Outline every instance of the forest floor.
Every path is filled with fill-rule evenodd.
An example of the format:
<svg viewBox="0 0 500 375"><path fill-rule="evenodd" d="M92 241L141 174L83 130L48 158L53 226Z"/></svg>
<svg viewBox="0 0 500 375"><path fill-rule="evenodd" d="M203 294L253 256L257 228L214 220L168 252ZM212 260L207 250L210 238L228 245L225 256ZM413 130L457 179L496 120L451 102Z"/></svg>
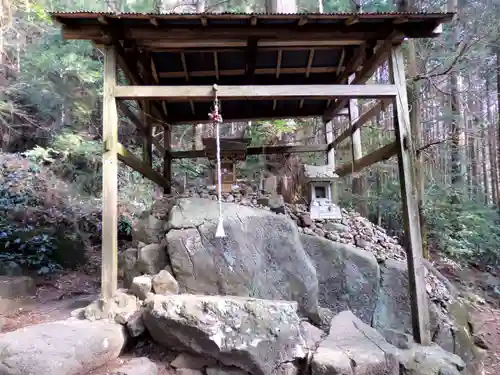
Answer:
<svg viewBox="0 0 500 375"><path fill-rule="evenodd" d="M97 297L99 292L99 273L95 266L83 271L67 272L52 280L41 279L37 281L37 295L21 307L4 316L3 333L31 325L64 319L70 316L72 310L86 305ZM477 337L489 348L485 362L485 375L496 375L500 366L500 298L496 299L477 297L477 302L473 303L472 314ZM171 353L162 353L155 347L143 342L138 342L131 352L121 357L104 367L96 370L88 375L105 375L117 368L131 357L146 356L155 362L164 362ZM448 267L438 267L454 284L462 289L468 288L469 292L478 295L484 294L479 289L471 290L481 286L485 276L483 272L470 268L466 270L452 270ZM163 366L159 375L169 375L173 373Z"/></svg>

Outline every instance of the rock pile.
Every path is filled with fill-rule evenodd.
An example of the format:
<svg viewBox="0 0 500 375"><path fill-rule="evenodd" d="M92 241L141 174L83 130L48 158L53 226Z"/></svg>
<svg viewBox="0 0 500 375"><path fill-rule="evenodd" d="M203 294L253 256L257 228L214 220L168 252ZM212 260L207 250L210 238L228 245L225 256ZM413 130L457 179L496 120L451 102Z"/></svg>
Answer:
<svg viewBox="0 0 500 375"><path fill-rule="evenodd" d="M158 365L175 375L332 375L336 374L357 375L441 375L476 374L468 370L480 360L480 354L468 334L469 326L466 310L450 297L446 301L434 291L444 287L439 281L428 287L429 301L440 298L440 304L430 302L431 330L436 345L424 348L414 343L408 333L412 331L406 263L400 247L381 230L363 219L346 211L341 221L312 222L302 206L286 206L279 197L253 196L247 192L230 194L234 200L249 199L245 204L223 203L225 238L214 238L218 217L218 205L212 197L166 197L141 216L134 228L134 247L119 253L119 270L125 286L108 301L99 300L73 313L74 318L86 319L88 325L111 319L113 336L117 325L122 325L129 338L150 338L165 351L174 351L172 358ZM8 341L23 341L20 334L0 342L0 375L13 375L36 372L38 362L29 362L30 369L20 371L14 366L9 353L19 353L23 345L6 346ZM117 374L139 375L143 373L153 374L162 369L145 358L139 358L123 367ZM119 340L106 351L93 346L92 355L101 358L115 357ZM68 356L67 375L82 373L82 365L72 365L75 356ZM67 340L62 329L60 337L55 333L47 338L46 347L51 348L52 341ZM81 361L87 368L90 354Z"/></svg>
<svg viewBox="0 0 500 375"><path fill-rule="evenodd" d="M232 193L222 193L222 201L265 210L279 214L284 214L290 217L296 224L299 232L308 235L322 237L335 242L352 245L373 253L378 262L383 263L387 258L401 261L406 261L406 253L398 242L397 238L389 236L384 229L372 223L352 210L341 209L342 215L342 220L312 220L306 204L286 204L281 196L271 195L262 193L247 185L241 185L241 187L234 188ZM428 294L432 300L441 303L445 303L451 300L452 296L443 283L433 274L427 273L426 278ZM217 190L213 187L199 187L189 190L175 197L166 197L166 200L177 198L200 198L218 201ZM159 204L164 207L169 205Z"/></svg>

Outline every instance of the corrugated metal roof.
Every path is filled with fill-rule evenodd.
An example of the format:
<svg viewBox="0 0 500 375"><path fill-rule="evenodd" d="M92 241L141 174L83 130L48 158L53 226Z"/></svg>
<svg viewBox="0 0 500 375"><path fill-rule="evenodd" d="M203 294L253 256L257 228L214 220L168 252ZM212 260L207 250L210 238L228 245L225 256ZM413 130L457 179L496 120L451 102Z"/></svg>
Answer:
<svg viewBox="0 0 500 375"><path fill-rule="evenodd" d="M326 17L338 16L339 17L351 17L355 16L363 18L364 17L391 16L408 16L447 17L451 17L456 13L452 12L362 12L358 13L348 12L341 12L319 13L314 12L304 13L273 13L257 12L253 13L231 12L213 12L191 13L185 13L169 12L165 13L151 12L121 12L117 13L111 12L99 12L83 10L79 10L77 11L61 11L49 12L49 14L54 15L90 14L95 15L113 15L118 16L122 15L135 16L168 16L172 15L179 16L248 16L303 16Z"/></svg>

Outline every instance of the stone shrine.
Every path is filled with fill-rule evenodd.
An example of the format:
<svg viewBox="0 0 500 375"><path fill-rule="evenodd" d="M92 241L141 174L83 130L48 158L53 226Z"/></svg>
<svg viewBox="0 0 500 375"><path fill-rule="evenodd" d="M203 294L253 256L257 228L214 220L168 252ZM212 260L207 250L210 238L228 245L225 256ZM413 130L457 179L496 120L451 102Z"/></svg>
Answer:
<svg viewBox="0 0 500 375"><path fill-rule="evenodd" d="M309 210L311 219L315 220L322 219L339 219L342 217L340 208L332 201L332 185L338 177L333 167L329 165L320 166L308 165L304 165L304 175L307 180L310 192Z"/></svg>

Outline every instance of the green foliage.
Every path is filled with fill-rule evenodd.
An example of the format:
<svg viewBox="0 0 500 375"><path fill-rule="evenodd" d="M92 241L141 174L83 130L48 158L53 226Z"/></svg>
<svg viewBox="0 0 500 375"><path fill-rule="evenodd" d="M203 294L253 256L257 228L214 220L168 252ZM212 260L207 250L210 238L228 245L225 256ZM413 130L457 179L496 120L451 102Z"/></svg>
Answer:
<svg viewBox="0 0 500 375"><path fill-rule="evenodd" d="M56 251L56 242L55 238L44 233L35 227L30 225L24 226L13 224L4 219L0 221L0 264L6 264L12 262L25 269L37 271L41 275L55 272L61 268L59 264L54 260Z"/></svg>
<svg viewBox="0 0 500 375"><path fill-rule="evenodd" d="M433 200L431 204L426 205L425 212L428 224L429 236L435 243L440 250L455 258L462 260L472 260L492 266L500 266L500 226L498 226L498 212L493 208L485 206L469 200L454 205L445 199L443 200Z"/></svg>
<svg viewBox="0 0 500 375"><path fill-rule="evenodd" d="M35 146L34 148L23 153L27 157L33 162L47 165L51 165L51 169L60 177L74 184L78 189L80 193L88 195L96 195L101 190L102 182L101 157L102 151L102 146L96 141L86 140L80 135L68 132L65 132L57 136L49 143L49 147L45 147Z"/></svg>
<svg viewBox="0 0 500 375"><path fill-rule="evenodd" d="M39 118L44 121L60 122L70 120L73 127L88 125L92 122L95 109L98 102L102 84L101 72L102 68L102 63L90 43L74 41L62 41L59 30L51 29L39 36L39 41L29 46L25 52L22 60L20 74L17 80L8 90L11 96L24 103L25 107L35 110Z"/></svg>

